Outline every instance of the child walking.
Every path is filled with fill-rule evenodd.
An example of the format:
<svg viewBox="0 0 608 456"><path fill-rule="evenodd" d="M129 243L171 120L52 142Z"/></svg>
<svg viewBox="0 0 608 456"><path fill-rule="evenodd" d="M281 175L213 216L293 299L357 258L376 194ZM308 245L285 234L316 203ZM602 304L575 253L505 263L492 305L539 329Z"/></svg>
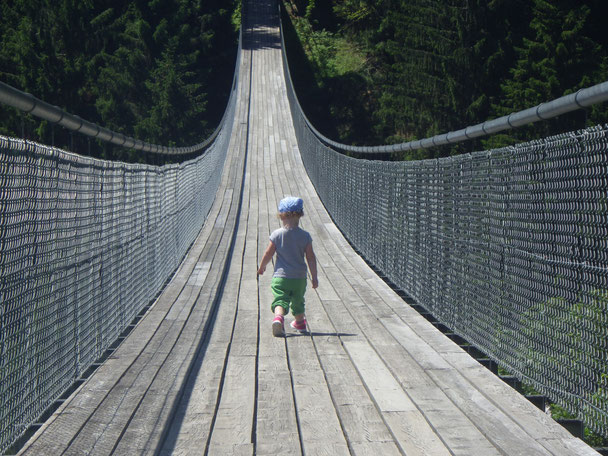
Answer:
<svg viewBox="0 0 608 456"><path fill-rule="evenodd" d="M257 274L262 275L265 271L266 267L276 252L277 256L271 287L274 298L271 308L275 315L272 325L272 332L275 337L284 336L284 317L290 309L295 319L291 324L292 328L305 333L307 326L304 313L305 309L304 295L307 283L307 270L306 261L310 270L312 287L315 290L318 286L316 258L313 250L311 234L299 227L299 220L304 215L302 198L289 196L279 202L278 208L279 214L283 227L272 232L268 246L263 256Z"/></svg>

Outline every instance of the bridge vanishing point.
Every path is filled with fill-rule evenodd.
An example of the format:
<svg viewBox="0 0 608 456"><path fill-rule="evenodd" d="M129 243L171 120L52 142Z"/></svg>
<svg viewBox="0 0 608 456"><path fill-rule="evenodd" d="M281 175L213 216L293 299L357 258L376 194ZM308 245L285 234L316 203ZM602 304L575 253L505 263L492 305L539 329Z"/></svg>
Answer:
<svg viewBox="0 0 608 456"><path fill-rule="evenodd" d="M219 187L206 223L170 282L112 354L59 407L18 452L24 455L246 455L456 455L479 456L502 455L587 455L598 454L479 363L402 299L361 259L332 222L307 175L298 150L283 71L278 13L274 1L250 1L244 11L243 36L234 125ZM307 317L311 333L302 335L288 330L285 339L271 336L270 273L257 277L256 270L271 231L279 226L276 204L284 195L300 195L305 201L304 229L311 231L319 266L319 289L307 291Z"/></svg>

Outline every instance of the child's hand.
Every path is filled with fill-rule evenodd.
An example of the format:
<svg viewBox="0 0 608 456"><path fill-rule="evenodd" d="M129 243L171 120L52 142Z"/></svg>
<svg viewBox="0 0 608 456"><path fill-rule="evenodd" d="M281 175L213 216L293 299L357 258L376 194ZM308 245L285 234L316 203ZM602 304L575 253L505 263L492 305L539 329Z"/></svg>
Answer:
<svg viewBox="0 0 608 456"><path fill-rule="evenodd" d="M266 269L267 264L270 262L276 250L276 249L275 245L271 242L269 242L268 246L261 260L260 265L258 271L258 275L263 275Z"/></svg>
<svg viewBox="0 0 608 456"><path fill-rule="evenodd" d="M318 279L316 278L314 278L311 280L312 284L312 288L315 289L318 287Z"/></svg>

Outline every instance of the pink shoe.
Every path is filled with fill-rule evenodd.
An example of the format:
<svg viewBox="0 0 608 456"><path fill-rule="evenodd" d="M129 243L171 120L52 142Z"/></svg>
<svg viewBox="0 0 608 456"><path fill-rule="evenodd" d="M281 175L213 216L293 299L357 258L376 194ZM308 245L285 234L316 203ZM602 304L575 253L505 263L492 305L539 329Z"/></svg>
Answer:
<svg viewBox="0 0 608 456"><path fill-rule="evenodd" d="M281 316L277 315L273 320L272 325L272 330L273 336L278 337L280 337L284 335L284 318Z"/></svg>
<svg viewBox="0 0 608 456"><path fill-rule="evenodd" d="M306 332L307 328L307 323L305 319L304 319L299 322L295 321L295 320L291 322L290 326L300 332Z"/></svg>

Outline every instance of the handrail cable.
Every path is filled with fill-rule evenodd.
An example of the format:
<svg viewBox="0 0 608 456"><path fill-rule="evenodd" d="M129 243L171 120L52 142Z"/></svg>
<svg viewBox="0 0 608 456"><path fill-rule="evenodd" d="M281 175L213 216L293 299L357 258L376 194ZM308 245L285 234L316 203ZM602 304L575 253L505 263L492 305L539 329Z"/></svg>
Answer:
<svg viewBox="0 0 608 456"><path fill-rule="evenodd" d="M392 145L374 146L355 146L343 144L328 138L318 131L305 116L306 123L311 130L325 145L342 152L352 152L360 154L367 154L390 153L417 150L461 142L480 137L486 136L503 131L516 128L542 120L547 120L569 112L588 107L608 100L608 81L587 88L581 89L576 92L530 108L472 126L422 139Z"/></svg>
<svg viewBox="0 0 608 456"><path fill-rule="evenodd" d="M167 155L188 155L204 150L215 140L225 120L226 110L218 126L210 136L199 144L182 147L172 147L148 143L105 128L69 113L56 106L50 104L39 99L28 93L22 91L0 81L0 102L18 109L27 113L61 126L65 128L121 147Z"/></svg>
<svg viewBox="0 0 608 456"><path fill-rule="evenodd" d="M422 139L392 145L372 146L356 146L343 144L326 137L316 129L304 113L303 109L299 106L304 115L304 119L308 127L319 140L327 146L341 152L348 152L360 154L369 154L392 153L422 149L461 142L530 124L542 120L547 120L569 112L588 107L608 100L608 80L591 87L580 89L576 92L527 109L458 130L436 135ZM284 36L281 28L281 36L283 48L285 49ZM289 66L285 65L287 73L289 73ZM297 97L294 101L299 105Z"/></svg>

